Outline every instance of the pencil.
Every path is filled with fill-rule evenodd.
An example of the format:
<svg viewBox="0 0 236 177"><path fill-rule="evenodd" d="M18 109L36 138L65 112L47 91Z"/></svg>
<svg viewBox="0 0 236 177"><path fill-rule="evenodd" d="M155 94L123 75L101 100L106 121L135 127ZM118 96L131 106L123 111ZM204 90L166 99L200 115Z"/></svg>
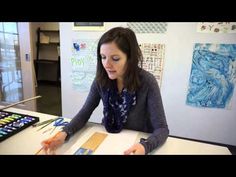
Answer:
<svg viewBox="0 0 236 177"><path fill-rule="evenodd" d="M50 144L51 140L52 139L57 136L60 132L58 132L49 140L45 141L46 144ZM43 147L42 147L34 154L37 155L43 150Z"/></svg>
<svg viewBox="0 0 236 177"><path fill-rule="evenodd" d="M35 154L36 155L38 155L43 149L43 147L39 149Z"/></svg>

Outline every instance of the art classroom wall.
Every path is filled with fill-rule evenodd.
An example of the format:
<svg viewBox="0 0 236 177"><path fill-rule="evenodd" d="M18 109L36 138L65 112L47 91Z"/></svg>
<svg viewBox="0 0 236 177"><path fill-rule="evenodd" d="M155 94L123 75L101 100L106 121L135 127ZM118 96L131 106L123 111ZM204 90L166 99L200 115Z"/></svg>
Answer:
<svg viewBox="0 0 236 177"><path fill-rule="evenodd" d="M170 135L194 139L212 142L232 145L236 145L236 140L235 136L236 132L236 89L234 89L230 103L230 108L225 109L221 108L198 107L187 105L186 100L188 92L189 82L193 59L193 55L194 47L196 43L204 44L208 43L217 44L236 44L236 33L201 33L197 32L197 23L167 23L166 31L163 33L137 33L138 43L151 43L164 44L164 59L162 76L160 88L168 124L170 131ZM73 65L73 60L75 47L73 44L84 42L94 47L93 51L96 46L97 39L105 32L101 30L93 31L77 31L73 29L73 23L60 23L61 58L61 71L62 93L62 107L63 117L73 118L83 105L87 97L89 88L83 88L83 84L76 88L75 77L77 71ZM99 106L93 113L89 121L100 123L103 117L102 110L102 101ZM105 31L116 26L127 26L127 23L105 23ZM88 69L92 74L96 69L96 63L93 62ZM82 70L85 72L86 68L79 68ZM94 53L88 57L94 56ZM91 74L91 79L93 75Z"/></svg>

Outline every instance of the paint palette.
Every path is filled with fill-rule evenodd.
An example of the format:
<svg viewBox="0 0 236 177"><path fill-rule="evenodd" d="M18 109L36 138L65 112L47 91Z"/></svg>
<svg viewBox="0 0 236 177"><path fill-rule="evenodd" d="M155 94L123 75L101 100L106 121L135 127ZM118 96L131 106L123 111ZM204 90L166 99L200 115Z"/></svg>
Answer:
<svg viewBox="0 0 236 177"><path fill-rule="evenodd" d="M16 113L4 111L0 111L0 142L8 138L21 131L39 121L39 118L37 117Z"/></svg>

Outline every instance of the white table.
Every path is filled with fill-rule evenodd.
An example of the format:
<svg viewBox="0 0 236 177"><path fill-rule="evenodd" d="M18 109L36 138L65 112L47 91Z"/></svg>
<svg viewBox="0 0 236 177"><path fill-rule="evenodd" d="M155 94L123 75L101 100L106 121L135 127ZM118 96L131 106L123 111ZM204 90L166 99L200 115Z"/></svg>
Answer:
<svg viewBox="0 0 236 177"><path fill-rule="evenodd" d="M83 143L95 132L100 132L108 134L108 135L96 150L93 154L122 154L128 148L135 143L138 142L141 137L149 137L147 133L129 130L124 130L117 134L112 134L108 133L102 125L98 124L91 123L87 123L85 127L75 134L68 142L64 144L57 150L56 154L74 154L75 151L80 148ZM52 136L60 129L58 127L53 134L50 134L50 131L43 134L43 132L51 126L48 126L42 130L38 131L39 127L29 127L22 131L5 140L0 143L0 154L26 154L33 155L41 148L41 144L40 144L43 140ZM197 154L208 154L231 155L230 151L226 147L220 146L204 143L194 141L186 140L179 138L168 137L167 141L160 147L155 150L151 154ZM56 116L29 111L13 108L9 108L4 111L16 112L17 113L26 114L39 117L41 122L48 119L56 118Z"/></svg>

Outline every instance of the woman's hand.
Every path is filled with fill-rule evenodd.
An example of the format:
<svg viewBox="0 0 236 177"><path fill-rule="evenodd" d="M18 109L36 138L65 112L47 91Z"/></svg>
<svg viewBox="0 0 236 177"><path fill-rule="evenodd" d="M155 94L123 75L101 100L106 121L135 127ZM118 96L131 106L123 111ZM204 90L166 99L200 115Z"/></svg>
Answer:
<svg viewBox="0 0 236 177"><path fill-rule="evenodd" d="M41 143L43 147L42 147L46 155L47 154L55 155L55 150L65 142L65 139L67 135L66 132L61 131L59 132L54 136L50 138L43 141L41 142L43 143Z"/></svg>
<svg viewBox="0 0 236 177"><path fill-rule="evenodd" d="M139 155L145 155L145 149L143 145L139 143L138 143L136 144L135 144L129 148L129 149L124 152L124 155L132 155L130 154Z"/></svg>

